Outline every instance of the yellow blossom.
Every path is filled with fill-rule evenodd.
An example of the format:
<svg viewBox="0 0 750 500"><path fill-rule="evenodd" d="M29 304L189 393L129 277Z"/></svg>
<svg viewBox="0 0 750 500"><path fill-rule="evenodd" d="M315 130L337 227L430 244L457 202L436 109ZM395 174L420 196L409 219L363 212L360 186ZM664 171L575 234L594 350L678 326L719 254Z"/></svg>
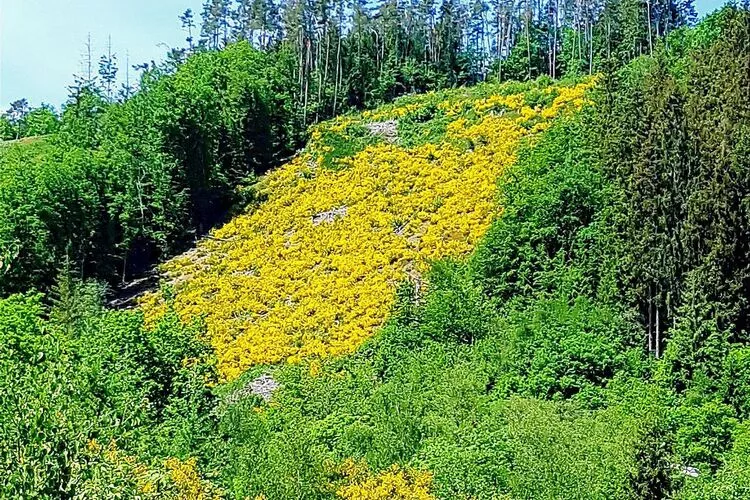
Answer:
<svg viewBox="0 0 750 500"><path fill-rule="evenodd" d="M170 458L165 461L165 467L176 489L177 498L184 500L198 500L217 499L222 497L218 489L208 482L201 478L198 472L196 459L194 457L184 461L175 458Z"/></svg>
<svg viewBox="0 0 750 500"><path fill-rule="evenodd" d="M430 500L435 497L430 493L433 477L431 472L411 469L405 469L396 464L376 475L370 475L367 469L366 464L349 459L342 464L341 472L347 482L336 490L336 494L341 498L351 500L387 500L392 499L415 500Z"/></svg>
<svg viewBox="0 0 750 500"><path fill-rule="evenodd" d="M174 283L174 308L184 320L203 316L209 341L216 352L221 380L234 380L250 366L350 354L383 324L394 302L397 282L426 270L430 260L464 255L472 250L498 212L495 204L496 180L515 160L519 142L546 128L551 120L570 106L580 106L590 82L571 87L554 86L555 99L549 107L536 109L526 106L524 94L486 95L486 91L461 89L447 93L411 97L362 115L342 117L314 128L307 151L268 175L262 183L268 201L216 230L194 250L163 265L164 276ZM411 148L385 143L373 144L351 157L341 159L338 170L323 169L316 152L323 151L326 133L346 133L347 128L371 120L396 119L429 107L455 111L444 140L437 144L424 144ZM161 296L155 293L142 300L148 320L154 322L167 308Z"/></svg>

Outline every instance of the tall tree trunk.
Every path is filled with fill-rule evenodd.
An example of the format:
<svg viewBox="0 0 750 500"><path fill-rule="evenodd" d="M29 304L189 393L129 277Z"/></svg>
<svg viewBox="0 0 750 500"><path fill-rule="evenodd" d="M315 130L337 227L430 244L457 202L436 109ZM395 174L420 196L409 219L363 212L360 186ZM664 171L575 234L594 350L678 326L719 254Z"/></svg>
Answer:
<svg viewBox="0 0 750 500"><path fill-rule="evenodd" d="M309 39L305 42L306 54L305 60L304 83L304 90L303 113L303 123L306 127L307 123L307 116L309 83L309 79L310 71L312 64L311 44Z"/></svg>
<svg viewBox="0 0 750 500"><path fill-rule="evenodd" d="M646 0L647 12L648 34L649 50L649 54L653 54L652 28L651 27L651 0Z"/></svg>
<svg viewBox="0 0 750 500"><path fill-rule="evenodd" d="M651 285L649 285L648 313L648 336L647 338L648 350L649 356L653 351L653 332L652 328L653 324L653 307L651 289Z"/></svg>
<svg viewBox="0 0 750 500"><path fill-rule="evenodd" d="M593 21L590 16L586 16L588 17L589 33L589 75L593 74L593 38L594 40L593 31Z"/></svg>
<svg viewBox="0 0 750 500"><path fill-rule="evenodd" d="M559 0L555 0L554 30L553 42L552 53L553 54L552 61L552 78L556 78L556 66L557 62L556 55L557 57L558 36L559 14Z"/></svg>
<svg viewBox="0 0 750 500"><path fill-rule="evenodd" d="M339 79L341 59L341 29L339 28L338 38L337 42L336 63L335 75L334 82L334 89L333 112L334 117L336 115L338 99L339 87Z"/></svg>
<svg viewBox="0 0 750 500"><path fill-rule="evenodd" d="M323 78L323 85L325 86L327 82L328 74L329 62L330 42L330 38L328 30L326 28L326 44L324 69ZM321 104L321 92L319 89L319 108ZM323 99L325 99L325 93L323 90L322 96L323 94Z"/></svg>
<svg viewBox="0 0 750 500"><path fill-rule="evenodd" d="M527 0L526 3L526 39L527 51L528 73L527 77L530 81L532 76L531 69L531 61L530 38L530 29L531 13L530 9L529 0Z"/></svg>

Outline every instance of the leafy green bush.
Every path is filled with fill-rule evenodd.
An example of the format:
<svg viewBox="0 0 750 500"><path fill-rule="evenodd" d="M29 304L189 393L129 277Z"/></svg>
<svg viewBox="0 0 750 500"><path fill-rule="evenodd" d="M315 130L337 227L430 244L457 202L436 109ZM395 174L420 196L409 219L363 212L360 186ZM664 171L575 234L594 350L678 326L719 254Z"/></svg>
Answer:
<svg viewBox="0 0 750 500"><path fill-rule="evenodd" d="M744 420L750 417L750 347L737 347L730 350L725 360L725 368L721 385L723 395L723 399L735 409L737 416Z"/></svg>
<svg viewBox="0 0 750 500"><path fill-rule="evenodd" d="M507 332L507 343L503 350L503 356L509 364L508 371L513 377L511 385L516 391L544 398L556 396L570 397L587 388L589 384L602 387L619 371L638 367L639 350L629 350L637 346L633 329L612 309L595 305L585 298L581 298L572 305L560 300L540 301L527 310L510 313Z"/></svg>
<svg viewBox="0 0 750 500"><path fill-rule="evenodd" d="M499 202L504 214L493 224L469 262L488 295L502 301L541 292L560 293L572 298L581 295L613 295L609 290L615 277L616 248L605 247L611 226L611 214L604 208L613 201L614 193L593 164L594 152L588 127L582 116L551 128L537 144L522 151L517 165L501 181L501 194Z"/></svg>
<svg viewBox="0 0 750 500"><path fill-rule="evenodd" d="M24 136L37 136L53 134L59 129L60 123L59 117L50 105L43 105L30 111L23 119L22 129Z"/></svg>
<svg viewBox="0 0 750 500"><path fill-rule="evenodd" d="M750 464L747 459L750 454L750 426L749 422L743 422L735 430L732 448L727 455L724 464L715 475L703 474L696 478L690 478L686 481L684 486L675 497L681 499L738 499L746 498L750 489Z"/></svg>
<svg viewBox="0 0 750 500"><path fill-rule="evenodd" d="M235 198L235 187L287 157L299 141L302 132L291 103L286 59L262 53L241 42L221 51L195 54L171 75L153 71L144 75L141 91L125 102L112 104L90 89L81 89L64 110L59 132L41 143L12 145L0 151L0 218L0 293L20 292L32 286L48 287L66 260L79 275L113 280L139 270L157 257L173 253L194 236L219 221ZM41 108L29 115L29 120L47 128L38 132L52 132L49 111Z"/></svg>
<svg viewBox="0 0 750 500"><path fill-rule="evenodd" d="M146 330L140 313L103 310L101 306L101 290L98 286L76 284L64 279L58 288L56 304L50 311L44 306L40 295L15 295L0 301L0 463L4 480L0 488L3 496L59 497L79 493L96 470L89 468L92 441L107 445L112 441L124 453L137 453L148 464L151 457L183 456L195 450L200 439L211 427L211 396L204 384L214 376L208 348L196 339L196 329L183 326L176 318L167 318L153 330Z"/></svg>

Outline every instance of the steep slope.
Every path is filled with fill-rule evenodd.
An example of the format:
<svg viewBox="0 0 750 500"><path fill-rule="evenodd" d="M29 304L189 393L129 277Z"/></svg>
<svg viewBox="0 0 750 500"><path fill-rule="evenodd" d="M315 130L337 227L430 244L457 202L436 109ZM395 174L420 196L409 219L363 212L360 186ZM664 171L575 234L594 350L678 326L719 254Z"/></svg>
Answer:
<svg viewBox="0 0 750 500"><path fill-rule="evenodd" d="M429 261L468 254L488 227L495 213L496 179L515 161L519 143L546 129L555 117L569 108L581 107L589 83L546 85L538 83L480 87L400 99L397 103L357 116L345 116L317 127L306 150L287 165L266 176L259 191L268 199L214 232L193 251L164 265L161 271L173 286L168 303L185 319L205 317L209 341L216 351L220 376L225 380L235 379L250 366L351 353L383 323L394 302L397 283L409 277L418 286ZM152 295L143 302L150 318L162 316L167 305L162 296Z"/></svg>

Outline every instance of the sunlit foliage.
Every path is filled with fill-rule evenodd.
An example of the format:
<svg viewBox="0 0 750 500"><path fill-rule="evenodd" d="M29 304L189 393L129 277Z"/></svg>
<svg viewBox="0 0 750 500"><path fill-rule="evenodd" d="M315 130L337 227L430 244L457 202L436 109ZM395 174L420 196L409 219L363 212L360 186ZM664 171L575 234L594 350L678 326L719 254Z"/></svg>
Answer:
<svg viewBox="0 0 750 500"><path fill-rule="evenodd" d="M170 303L183 318L204 317L208 328L208 337L217 352L220 373L227 381L238 377L248 366L351 353L383 323L394 301L396 284L409 276L417 280L431 260L466 255L484 233L496 213L494 201L497 177L512 164L520 141L547 127L550 120L567 107L581 106L588 83L572 86L528 87L528 93L543 96L543 102L533 107L526 103L527 93L507 93L489 87L482 96L456 91L443 95L428 95L412 103L391 107L359 118L345 117L314 130L308 150L289 164L268 175L262 184L267 201L214 232L193 251L164 265L163 270L175 285ZM334 168L325 168L331 135L345 143L355 120L361 128L371 121L397 118L432 107L445 111L449 121L442 141L407 148L386 142L369 146L352 156L337 160ZM149 316L157 318L166 303L154 295L145 302Z"/></svg>

